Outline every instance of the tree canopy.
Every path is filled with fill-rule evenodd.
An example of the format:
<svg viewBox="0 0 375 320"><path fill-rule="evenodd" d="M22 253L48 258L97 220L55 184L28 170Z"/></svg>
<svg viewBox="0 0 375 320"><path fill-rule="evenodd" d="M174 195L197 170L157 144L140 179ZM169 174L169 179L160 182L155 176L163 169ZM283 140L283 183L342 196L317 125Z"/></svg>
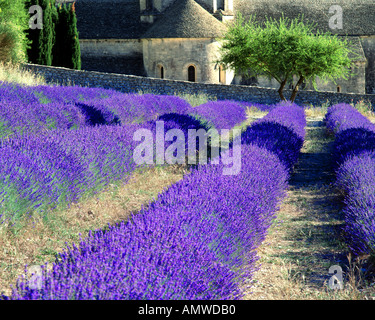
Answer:
<svg viewBox="0 0 375 320"><path fill-rule="evenodd" d="M25 32L28 27L28 15L25 6L25 0L0 0L0 62L22 62L26 60L26 50L28 43Z"/></svg>
<svg viewBox="0 0 375 320"><path fill-rule="evenodd" d="M234 23L230 25L228 31L222 40L221 53L221 58L217 61L226 67L234 70L238 74L253 76L263 75L275 80L280 84L278 92L282 100L286 100L283 91L287 83L293 82L293 91L289 100L293 102L300 87L304 82L311 80L314 86L316 77L325 80L347 79L352 61L349 57L348 41L330 33L313 32L315 25L303 22L303 17L299 17L292 20L282 16L279 20L267 19L262 26L252 15L246 23L242 16L238 15Z"/></svg>
<svg viewBox="0 0 375 320"><path fill-rule="evenodd" d="M31 45L28 51L28 57L30 62L45 65L50 65L76 69L81 69L81 57L77 26L77 22L74 3L56 5L56 0L27 0L29 6L34 5L39 5L43 10L43 29L28 30L28 37L31 42Z"/></svg>

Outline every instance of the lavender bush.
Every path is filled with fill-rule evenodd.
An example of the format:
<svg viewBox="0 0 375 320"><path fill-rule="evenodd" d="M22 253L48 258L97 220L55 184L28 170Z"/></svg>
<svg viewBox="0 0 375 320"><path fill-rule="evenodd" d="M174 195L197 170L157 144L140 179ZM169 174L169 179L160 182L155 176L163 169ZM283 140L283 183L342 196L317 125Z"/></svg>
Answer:
<svg viewBox="0 0 375 320"><path fill-rule="evenodd" d="M93 99L100 98L106 98L120 93L117 91L109 89L97 88L82 87L76 86L36 86L28 89L39 99L39 102L46 103L73 103L82 102Z"/></svg>
<svg viewBox="0 0 375 320"><path fill-rule="evenodd" d="M85 126L139 123L157 119L161 115L167 113L188 114L191 110L191 106L183 99L175 96L144 94L146 95L126 94L115 91L98 88L66 87L53 87L49 86L25 87L3 83L0 87L0 137L6 137L14 133L35 132L44 131L50 129L64 129L77 128Z"/></svg>
<svg viewBox="0 0 375 320"><path fill-rule="evenodd" d="M304 109L295 104L287 103L283 102L274 106L272 110L267 115L253 123L242 135L242 143L251 144L255 144L267 149L277 155L282 163L291 171L298 158L300 150L302 147L305 135L306 117L305 119Z"/></svg>
<svg viewBox="0 0 375 320"><path fill-rule="evenodd" d="M18 85L6 84L0 84L0 140L15 134L35 133L52 129L70 129L79 128L86 125L87 120L79 108L76 107L73 100L67 102L57 98L58 94L58 87L52 89L52 87L42 87L46 90L49 88L54 91L55 99L48 99L48 103L40 101L40 96L35 93L41 93L34 88L36 87L23 87ZM71 92L78 100L78 88L70 88L66 89L61 88L64 93ZM80 88L81 90L88 88ZM96 95L100 94L97 91Z"/></svg>
<svg viewBox="0 0 375 320"><path fill-rule="evenodd" d="M44 212L50 208L65 206L87 194L101 190L111 181L122 180L126 182L125 178L138 166L133 157L133 150L140 143L134 140L134 133L139 129L147 129L151 131L155 140L155 120L142 125L130 124L119 126L88 126L75 130L69 130L65 129L44 131L37 134L30 134L18 135L0 143L0 185L4 191L0 195L0 205L3 217L15 221L21 216L35 212ZM158 119L165 122L165 130L179 128L187 136L187 130L193 128L198 129L202 128L200 122L187 115L166 114ZM166 142L164 150L172 143Z"/></svg>
<svg viewBox="0 0 375 320"><path fill-rule="evenodd" d="M100 98L92 99L78 105L83 108L85 105L87 110L96 110L104 114L112 121L116 120L117 123L125 124L132 123L142 123L148 121L156 120L160 115L168 113L188 114L192 107L183 99L175 96L160 95L146 94L142 95L134 94L122 94L118 93L104 99Z"/></svg>
<svg viewBox="0 0 375 320"><path fill-rule="evenodd" d="M334 159L336 167L336 175L337 185L345 194L344 202L345 206L343 212L345 219L344 235L350 251L356 255L366 254L375 255L375 154L375 126L364 116L350 105L346 104L339 104L329 108L325 119L328 129L335 133L336 137L334 145Z"/></svg>
<svg viewBox="0 0 375 320"><path fill-rule="evenodd" d="M196 116L201 119L207 122L207 124L219 130L222 129L230 129L235 126L240 124L246 120L246 108L240 103L232 101L227 101L210 101L194 108L191 114Z"/></svg>
<svg viewBox="0 0 375 320"><path fill-rule="evenodd" d="M42 105L39 103L32 103L28 104L12 102L14 103L6 103L0 102L0 139L8 137L14 134L35 133L52 129L74 129L82 127L86 125L86 121L85 117L75 105L59 103L54 103Z"/></svg>
<svg viewBox="0 0 375 320"><path fill-rule="evenodd" d="M1 190L5 190L0 196L0 207L4 217L15 219L21 215L32 212L37 209L42 210L53 207L59 204L66 204L76 200L84 194L93 190L99 190L112 180L125 179L128 174L136 168L133 158L133 152L135 145L133 138L134 131L140 128L136 124L127 126L108 126L86 127L75 130L52 130L37 134L31 134L12 138L0 147L0 179Z"/></svg>

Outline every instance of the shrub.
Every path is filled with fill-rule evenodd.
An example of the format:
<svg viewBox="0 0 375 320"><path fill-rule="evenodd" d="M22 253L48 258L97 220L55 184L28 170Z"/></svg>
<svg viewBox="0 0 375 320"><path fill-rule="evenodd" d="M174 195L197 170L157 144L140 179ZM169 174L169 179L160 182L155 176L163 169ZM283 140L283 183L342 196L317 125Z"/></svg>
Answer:
<svg viewBox="0 0 375 320"><path fill-rule="evenodd" d="M278 156L280 160L290 172L297 160L304 141L306 120L303 108L300 107L294 104L286 103L280 103L275 106L267 115L253 123L242 135L242 143L258 145L272 152Z"/></svg>

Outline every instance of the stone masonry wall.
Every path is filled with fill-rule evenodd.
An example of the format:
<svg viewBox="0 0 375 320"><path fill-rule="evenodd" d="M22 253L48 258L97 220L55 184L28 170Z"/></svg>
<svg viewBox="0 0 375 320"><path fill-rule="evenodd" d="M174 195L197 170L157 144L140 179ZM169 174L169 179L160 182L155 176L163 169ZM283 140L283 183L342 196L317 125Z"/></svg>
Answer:
<svg viewBox="0 0 375 320"><path fill-rule="evenodd" d="M147 76L158 78L157 69L158 64L163 65L165 79L188 80L188 66L195 65L197 82L206 83L219 83L219 68L212 62L219 58L217 55L219 43L211 39L204 39L143 39L143 50L144 64Z"/></svg>
<svg viewBox="0 0 375 320"><path fill-rule="evenodd" d="M49 84L77 85L82 86L99 87L117 90L126 93L136 93L140 91L145 93L166 94L185 93L196 94L203 93L221 100L235 100L246 101L270 104L280 101L277 91L274 89L236 85L228 85L196 83L185 81L169 80L127 75L96 72L73 70L64 68L25 64L24 68L42 75ZM295 101L299 105L320 105L328 101L331 105L342 102L353 103L363 100L371 102L375 107L375 94L358 94L327 92L305 91L300 91ZM290 91L286 89L285 94L286 97L290 96Z"/></svg>
<svg viewBox="0 0 375 320"><path fill-rule="evenodd" d="M375 94L375 36L370 36L366 37L361 37L361 42L365 53L367 58L366 75L366 92L368 93Z"/></svg>
<svg viewBox="0 0 375 320"><path fill-rule="evenodd" d="M143 63L143 49L141 40L133 39L126 40L118 39L104 39L100 40L96 39L90 40L80 40L80 44L82 61L82 69L90 71L97 71L111 73L118 73L130 75L145 76L145 73Z"/></svg>

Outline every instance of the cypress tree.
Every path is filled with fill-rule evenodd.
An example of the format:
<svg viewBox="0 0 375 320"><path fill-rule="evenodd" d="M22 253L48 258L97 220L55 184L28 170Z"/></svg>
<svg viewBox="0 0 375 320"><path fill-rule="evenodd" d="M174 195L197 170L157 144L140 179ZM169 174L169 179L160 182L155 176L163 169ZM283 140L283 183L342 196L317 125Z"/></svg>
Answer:
<svg viewBox="0 0 375 320"><path fill-rule="evenodd" d="M55 30L53 19L53 11L55 7L52 4L51 0L39 0L39 4L43 10L43 28L39 34L39 54L37 60L38 64L45 65L52 65L52 51L55 40L55 33L54 28Z"/></svg>
<svg viewBox="0 0 375 320"><path fill-rule="evenodd" d="M53 65L63 67L68 67L67 57L69 53L68 50L67 34L68 24L68 10L65 4L60 4L57 10L57 22L55 30L56 32L56 39L54 49L55 54L53 60Z"/></svg>
<svg viewBox="0 0 375 320"><path fill-rule="evenodd" d="M55 46L56 54L54 58L54 65L68 68L73 69L81 69L81 58L79 41L78 37L77 22L74 3L69 5L60 5L58 9L58 17L56 29L56 41Z"/></svg>
<svg viewBox="0 0 375 320"><path fill-rule="evenodd" d="M75 4L73 3L70 7L69 14L69 18L68 23L69 27L68 32L68 40L70 43L68 47L71 51L70 53L71 67L72 69L76 69L80 70L81 68L81 56L79 40L79 36L77 28L77 20L75 10Z"/></svg>
<svg viewBox="0 0 375 320"><path fill-rule="evenodd" d="M64 20L62 16L62 4L60 4L56 9L54 17L55 29L55 41L52 52L53 52L53 60L52 62L53 66L62 66L63 60L64 54L63 56L64 46L65 28L63 24Z"/></svg>

